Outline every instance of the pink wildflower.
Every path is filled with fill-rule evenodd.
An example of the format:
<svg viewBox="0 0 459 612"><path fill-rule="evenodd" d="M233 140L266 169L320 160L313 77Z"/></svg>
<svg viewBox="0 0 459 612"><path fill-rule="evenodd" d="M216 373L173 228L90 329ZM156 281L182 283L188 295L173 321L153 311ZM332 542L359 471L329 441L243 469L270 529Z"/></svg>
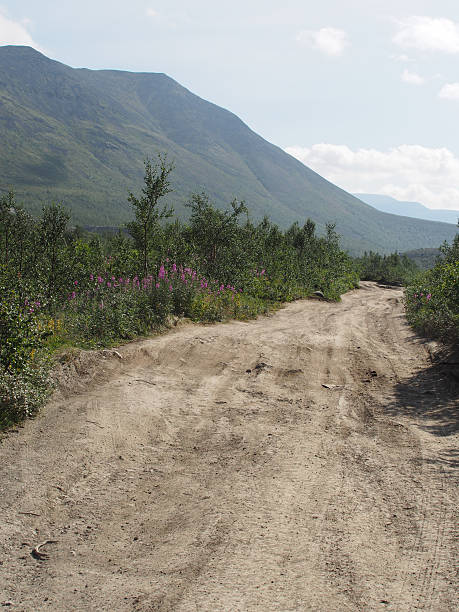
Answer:
<svg viewBox="0 0 459 612"><path fill-rule="evenodd" d="M430 293L426 296L426 301L429 301L431 298L432 297Z"/></svg>

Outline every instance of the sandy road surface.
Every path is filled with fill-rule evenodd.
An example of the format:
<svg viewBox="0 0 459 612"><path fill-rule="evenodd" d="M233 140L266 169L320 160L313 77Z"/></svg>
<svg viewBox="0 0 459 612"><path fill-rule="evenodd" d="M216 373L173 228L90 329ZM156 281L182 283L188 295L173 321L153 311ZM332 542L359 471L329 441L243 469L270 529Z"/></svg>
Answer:
<svg viewBox="0 0 459 612"><path fill-rule="evenodd" d="M271 317L247 323L236 322L215 326L183 326L166 335L120 348L122 361L114 354L80 361L79 392L55 398L40 417L0 442L0 603L10 610L231 612L244 611L454 611L458 609L454 529L457 524L457 390L430 364L426 348L415 338L403 319L400 290L386 290L365 282L360 290L345 295L340 305L308 300L291 304ZM50 556L42 561L30 555L32 546L51 539L41 550Z"/></svg>

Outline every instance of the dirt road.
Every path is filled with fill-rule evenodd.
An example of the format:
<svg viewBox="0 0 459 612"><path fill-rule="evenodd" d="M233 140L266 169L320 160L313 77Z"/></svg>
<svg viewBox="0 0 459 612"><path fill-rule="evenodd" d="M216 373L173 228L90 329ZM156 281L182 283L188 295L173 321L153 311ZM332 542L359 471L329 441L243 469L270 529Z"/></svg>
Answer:
<svg viewBox="0 0 459 612"><path fill-rule="evenodd" d="M446 612L458 609L454 530L457 521L457 389L430 363L425 346L417 340L403 318L400 290L382 289L364 282L361 289L347 294L340 305L311 300L293 303L269 318L211 326L185 325L166 335L122 347L118 352L80 358L76 379L70 365L62 367L68 393L57 396L37 419L0 442L0 602L10 610L232 612L304 611L331 612L388 610ZM49 555L45 560L31 554L32 546L51 540L37 552Z"/></svg>

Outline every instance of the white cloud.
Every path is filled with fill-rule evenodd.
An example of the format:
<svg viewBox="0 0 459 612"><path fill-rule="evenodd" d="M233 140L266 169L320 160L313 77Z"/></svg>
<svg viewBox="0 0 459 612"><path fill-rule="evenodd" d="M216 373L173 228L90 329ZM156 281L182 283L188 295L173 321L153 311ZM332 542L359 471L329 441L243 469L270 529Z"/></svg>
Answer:
<svg viewBox="0 0 459 612"><path fill-rule="evenodd" d="M410 84L416 85L420 85L424 84L425 80L425 79L416 73L408 71L409 70L405 69L402 74L401 77L402 81L403 81Z"/></svg>
<svg viewBox="0 0 459 612"><path fill-rule="evenodd" d="M399 55L391 55L390 58L396 61L405 63L409 63L415 61L405 54L401 54Z"/></svg>
<svg viewBox="0 0 459 612"><path fill-rule="evenodd" d="M459 158L446 148L429 148L418 145L401 145L387 151L380 151L373 149L364 149L352 150L347 146L321 143L305 148L296 146L286 148L286 152L295 157L321 175L351 193L368 193L385 194L404 201L417 201L431 208L459 209Z"/></svg>
<svg viewBox="0 0 459 612"><path fill-rule="evenodd" d="M40 48L34 41L32 37L27 30L26 26L30 24L30 20L24 20L23 23L14 21L8 18L4 12L3 13L0 8L0 45L22 45L34 47L36 49L40 50Z"/></svg>
<svg viewBox="0 0 459 612"><path fill-rule="evenodd" d="M343 54L346 47L350 44L346 32L342 30L330 27L326 27L317 31L305 30L301 31L297 36L297 41L301 44L311 47L323 53L332 57L337 57Z"/></svg>
<svg viewBox="0 0 459 612"><path fill-rule="evenodd" d="M438 95L441 98L453 100L459 100L459 83L457 82L455 83L449 83L444 85L439 92Z"/></svg>
<svg viewBox="0 0 459 612"><path fill-rule="evenodd" d="M158 16L158 12L152 8L151 9L150 7L146 9L146 15L153 18Z"/></svg>
<svg viewBox="0 0 459 612"><path fill-rule="evenodd" d="M414 16L404 21L399 23L399 30L393 39L395 43L404 48L411 48L426 51L439 51L447 53L459 53L459 24L449 19L443 18L435 18L423 16Z"/></svg>

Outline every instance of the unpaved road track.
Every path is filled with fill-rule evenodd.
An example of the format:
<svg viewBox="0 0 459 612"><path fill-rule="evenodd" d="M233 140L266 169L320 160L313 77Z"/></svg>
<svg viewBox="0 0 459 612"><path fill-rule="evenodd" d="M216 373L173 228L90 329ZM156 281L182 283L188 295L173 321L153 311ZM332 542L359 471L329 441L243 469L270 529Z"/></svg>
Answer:
<svg viewBox="0 0 459 612"><path fill-rule="evenodd" d="M79 360L79 378L68 381L74 392L56 397L38 418L6 436L0 444L0 604L20 611L175 611L179 612L296 611L334 612L387 610L444 612L458 609L454 529L457 524L457 389L430 364L427 351L404 322L400 290L386 290L365 282L361 289L345 295L340 305L308 300L291 304L271 317L212 326L183 326L164 336L121 347L122 360L112 354ZM40 561L30 554L33 545L55 539L41 549L50 558Z"/></svg>

